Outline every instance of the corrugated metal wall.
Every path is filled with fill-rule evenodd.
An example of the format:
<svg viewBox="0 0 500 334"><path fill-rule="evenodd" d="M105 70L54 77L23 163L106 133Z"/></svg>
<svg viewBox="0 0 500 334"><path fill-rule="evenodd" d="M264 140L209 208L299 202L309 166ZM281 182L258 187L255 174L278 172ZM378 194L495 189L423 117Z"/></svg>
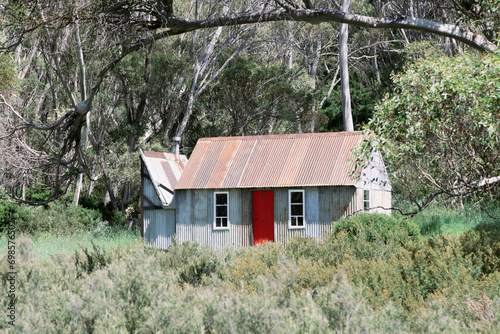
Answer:
<svg viewBox="0 0 500 334"><path fill-rule="evenodd" d="M226 230L214 230L213 226L214 212L214 190L200 189L202 190L177 190L175 196L175 202L183 205L177 209L169 209L144 210L144 222L145 240L149 245L161 248L168 248L173 242L174 234L176 234L179 242L190 241L196 241L203 245L215 248L247 246L253 245L253 232L252 189L229 189L229 220L230 228ZM296 189L305 189L305 211L306 227L302 229L288 229L288 189L284 188L274 190L275 241L285 243L296 235L318 237L331 230L333 222L350 213L357 211L363 204L363 190L348 186L340 187L308 187ZM371 190L371 206L391 207L391 192ZM155 204L160 204L150 180L144 179L144 191ZM372 211L390 214L390 212L378 209Z"/></svg>
<svg viewBox="0 0 500 334"><path fill-rule="evenodd" d="M305 187L305 213L306 225L305 229L288 229L288 189L279 189L275 190L275 201L274 205L275 211L275 241L285 243L291 238L298 235L313 237L318 237L331 230L333 222L348 214L357 210L357 205L356 190L354 187L343 186L339 187Z"/></svg>
<svg viewBox="0 0 500 334"><path fill-rule="evenodd" d="M201 190L180 190L176 191L176 203L182 203L177 212L177 237L179 242L190 241L197 241L202 245L206 245L214 248L247 246L253 245L252 219L247 216L251 213L251 194L248 190L242 189L234 189L228 190L229 194L229 229L225 230L216 230L213 228L214 212L214 190L199 189Z"/></svg>
<svg viewBox="0 0 500 334"><path fill-rule="evenodd" d="M155 206L162 206L162 203L157 195L156 191L150 179L144 177L143 180L144 184L144 188L143 191L145 196L151 201L152 201ZM143 205L146 207L150 206L150 205L146 200Z"/></svg>
<svg viewBox="0 0 500 334"><path fill-rule="evenodd" d="M162 204L156 192L152 183L148 178L143 176L143 193L153 204L153 205L143 198L142 200L143 210L143 223L144 239L147 245L166 249L172 244L175 233L175 209L163 209ZM155 210L154 206L158 207Z"/></svg>
<svg viewBox="0 0 500 334"><path fill-rule="evenodd" d="M144 213L144 238L146 243L150 246L166 249L173 244L175 232L175 209L157 209L155 210L145 210Z"/></svg>
<svg viewBox="0 0 500 334"><path fill-rule="evenodd" d="M213 225L214 214L213 210L214 190L201 189L199 190L176 190L176 203L181 203L182 207L178 207L176 219L177 223L176 233L179 242L192 241L215 248L245 246L253 246L253 230L252 189L229 189L229 220L230 228L226 230L214 230ZM349 213L356 211L358 207L356 196L357 192L354 187L345 186L341 187L305 187L305 205L306 229L288 229L288 188L274 189L275 241L285 243L295 235L318 237L331 229L332 222Z"/></svg>

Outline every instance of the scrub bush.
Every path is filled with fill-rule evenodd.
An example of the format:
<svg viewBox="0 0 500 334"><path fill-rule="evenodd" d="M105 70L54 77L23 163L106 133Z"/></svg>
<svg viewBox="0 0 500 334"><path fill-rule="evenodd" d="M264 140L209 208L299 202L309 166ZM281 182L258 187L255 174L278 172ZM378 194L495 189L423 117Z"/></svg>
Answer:
<svg viewBox="0 0 500 334"><path fill-rule="evenodd" d="M402 216L395 214L390 216L385 214L375 213L362 213L349 218L349 223L347 219L342 219L334 225L334 231L337 232L348 229L350 233L355 235L362 226L366 234L366 238L370 241L381 237L385 243L389 239L397 241L403 244L409 240L418 241L421 237L421 233L418 225Z"/></svg>
<svg viewBox="0 0 500 334"><path fill-rule="evenodd" d="M375 225L370 219L363 222L354 222L350 231L339 228L319 239L296 237L286 244L268 243L250 248L215 250L192 243L176 244L166 251L147 248L140 242L104 251L96 247L80 250L72 256L59 256L41 260L30 255L30 239L19 236L18 276L16 308L18 320L10 332L31 333L41 332L60 333L195 333L414 333L497 332L500 324L500 271L496 263L497 230L492 225L458 236L440 236L424 240L411 238L407 228L400 224ZM0 289L6 291L8 283L5 279L8 271L6 254L0 252ZM6 309L8 300L0 297L0 306ZM0 322L0 331L8 328L6 322Z"/></svg>
<svg viewBox="0 0 500 334"><path fill-rule="evenodd" d="M464 234L460 236L460 244L465 256L471 257L472 261L481 266L481 272L484 274L489 274L495 272L500 271L500 225L497 223L490 223L488 224L481 224L476 227L475 230L465 232Z"/></svg>
<svg viewBox="0 0 500 334"><path fill-rule="evenodd" d="M73 256L76 269L77 269L77 278L81 277L83 273L89 274L97 269L101 269L105 267L110 261L105 252L98 246L92 241L92 250L90 250L85 247L81 247L81 251L75 251Z"/></svg>
<svg viewBox="0 0 500 334"><path fill-rule="evenodd" d="M164 271L173 270L177 273L179 283L182 284L186 283L194 285L199 285L205 276L209 276L213 273L215 273L219 262L218 255L213 249L206 247L201 247L196 243L185 242L181 244L175 244L166 251L160 251L158 255L160 259L160 265Z"/></svg>
<svg viewBox="0 0 500 334"><path fill-rule="evenodd" d="M24 233L32 235L47 233L59 235L70 235L76 232L87 231L97 226L98 223L102 221L102 217L98 211L73 206L60 203L50 203L45 207L29 207L22 205L9 203L14 209L14 215L17 229Z"/></svg>

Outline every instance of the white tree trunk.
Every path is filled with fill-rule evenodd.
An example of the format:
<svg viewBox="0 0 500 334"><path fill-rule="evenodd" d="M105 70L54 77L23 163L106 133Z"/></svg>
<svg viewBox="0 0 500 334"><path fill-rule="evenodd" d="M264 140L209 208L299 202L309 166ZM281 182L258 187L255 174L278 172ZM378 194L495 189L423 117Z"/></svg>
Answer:
<svg viewBox="0 0 500 334"><path fill-rule="evenodd" d="M87 99L86 86L85 65L80 37L80 34L78 21L76 21L75 28L76 26L75 33L77 42L80 77L80 89L81 101L85 101ZM90 113L86 113L86 122L83 135L82 142L79 147L75 148L82 151L86 149L88 142L89 131ZM79 173L76 184L74 197L73 202L74 206L78 206L79 202L80 195L83 185L83 173Z"/></svg>
<svg viewBox="0 0 500 334"><path fill-rule="evenodd" d="M349 82L348 55L348 24L344 23L340 25L339 48L339 61L341 80L342 102L343 119L344 127L344 131L354 131L353 123L351 105L351 100ZM342 0L341 7L341 12L348 13L352 0Z"/></svg>

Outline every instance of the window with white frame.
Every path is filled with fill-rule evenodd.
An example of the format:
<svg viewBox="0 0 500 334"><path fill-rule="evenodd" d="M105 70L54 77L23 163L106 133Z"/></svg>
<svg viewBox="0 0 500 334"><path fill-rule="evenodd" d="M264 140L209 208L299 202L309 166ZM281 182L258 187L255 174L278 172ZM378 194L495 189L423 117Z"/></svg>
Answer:
<svg viewBox="0 0 500 334"><path fill-rule="evenodd" d="M289 190L289 228L293 229L294 228L305 228L304 205L304 190Z"/></svg>
<svg viewBox="0 0 500 334"><path fill-rule="evenodd" d="M370 191L368 190L364 190L363 193L363 207L364 211L369 211L370 207L371 207L370 202Z"/></svg>
<svg viewBox="0 0 500 334"><path fill-rule="evenodd" d="M228 201L228 192L214 192L214 212L215 214L214 229L225 229L229 228L228 221L229 204Z"/></svg>

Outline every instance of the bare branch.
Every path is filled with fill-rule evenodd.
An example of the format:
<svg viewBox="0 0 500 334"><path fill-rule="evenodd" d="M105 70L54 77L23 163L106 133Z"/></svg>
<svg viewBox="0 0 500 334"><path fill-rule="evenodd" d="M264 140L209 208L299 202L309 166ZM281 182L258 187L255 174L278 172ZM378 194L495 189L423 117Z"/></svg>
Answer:
<svg viewBox="0 0 500 334"><path fill-rule="evenodd" d="M170 19L167 24L170 34L175 35L206 28L225 26L230 26L263 22L284 21L288 20L313 23L330 22L344 23L356 26L380 29L384 28L393 29L406 29L422 31L456 39L480 51L488 51L492 52L498 49L496 45L487 40L485 37L454 25L440 23L428 20L411 17L389 18L377 18L366 16L341 12L329 9L298 9L291 11L285 11L279 12L271 11L266 13L233 17L221 17L216 19L212 19L196 21L187 21L179 19Z"/></svg>

